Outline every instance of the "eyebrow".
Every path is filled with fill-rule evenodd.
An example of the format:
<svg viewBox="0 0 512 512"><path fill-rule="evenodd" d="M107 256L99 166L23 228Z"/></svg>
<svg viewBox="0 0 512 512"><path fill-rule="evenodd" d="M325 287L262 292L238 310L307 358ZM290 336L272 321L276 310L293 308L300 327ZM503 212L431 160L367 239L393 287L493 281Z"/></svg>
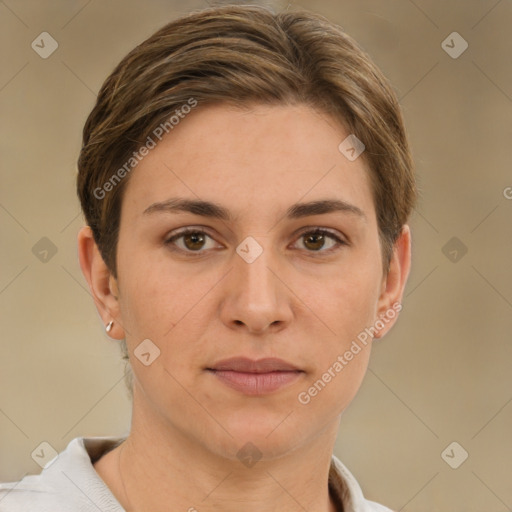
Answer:
<svg viewBox="0 0 512 512"><path fill-rule="evenodd" d="M165 201L154 203L144 210L143 215L159 212L166 212L170 213L177 212L188 212L193 214L217 219L227 221L233 220L233 216L228 209L214 202L181 198L172 198ZM339 212L351 214L364 220L367 220L365 213L358 207L345 201L337 199L328 199L324 200L319 200L303 203L297 203L289 207L286 212L285 217L289 219L297 219L309 216Z"/></svg>

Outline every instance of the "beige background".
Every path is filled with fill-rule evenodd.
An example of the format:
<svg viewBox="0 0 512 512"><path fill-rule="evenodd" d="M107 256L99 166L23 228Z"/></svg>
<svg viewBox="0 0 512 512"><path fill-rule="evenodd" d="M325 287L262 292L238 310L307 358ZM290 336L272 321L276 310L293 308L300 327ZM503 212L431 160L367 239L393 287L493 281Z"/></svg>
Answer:
<svg viewBox="0 0 512 512"><path fill-rule="evenodd" d="M401 99L414 151L422 197L413 217L413 267L399 324L375 347L368 375L357 398L345 414L335 452L357 477L368 497L402 511L500 512L512 509L512 378L511 374L512 284L512 199L511 153L512 127L512 3L508 0L345 0L303 1L290 4L318 11L338 23L366 49L389 78ZM127 434L130 412L118 347L105 336L78 265L75 239L82 222L73 184L82 126L103 80L125 54L165 22L207 3L154 0L64 1L7 0L0 3L0 39L2 58L0 81L0 152L2 164L0 197L1 249L0 301L1 323L0 394L0 481L13 481L40 470L30 453L44 440L60 452L74 436ZM455 440L470 454L458 470L447 466L440 453ZM56 52L44 60L31 47L31 42L45 30L60 44ZM455 30L470 44L460 57L454 60L442 49L441 42ZM42 263L31 249L44 236L57 247L57 253ZM453 236L468 248L465 255L454 263L442 251Z"/></svg>

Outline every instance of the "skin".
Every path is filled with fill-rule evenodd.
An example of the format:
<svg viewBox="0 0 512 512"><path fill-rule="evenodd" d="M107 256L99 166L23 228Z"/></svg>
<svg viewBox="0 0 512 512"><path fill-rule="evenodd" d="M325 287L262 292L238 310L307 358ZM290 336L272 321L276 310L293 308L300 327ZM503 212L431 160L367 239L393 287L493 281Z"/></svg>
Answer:
<svg viewBox="0 0 512 512"><path fill-rule="evenodd" d="M80 264L104 324L114 320L111 338L126 339L135 376L131 433L126 441L93 465L126 510L161 512L170 510L225 511L335 511L327 486L328 472L341 415L354 397L367 370L371 341L305 406L296 398L322 376L365 328L371 326L401 299L410 268L410 231L406 224L395 246L387 276L383 271L376 216L364 157L349 161L337 148L348 133L333 119L306 106L254 106L243 110L223 105L200 107L184 118L133 170L123 200L117 256L118 272L116 280L105 266L87 226L78 235ZM278 356L303 370L296 382L269 394L251 397L232 389L204 369L220 360L236 356L258 359ZM233 219L222 220L187 212L165 211L144 212L150 205L176 197L212 201L229 210ZM339 210L290 220L285 213L292 204L326 199L342 200L360 209L364 215ZM264 251L253 263L247 263L235 250L248 235L254 238ZM148 338L162 351L148 367L133 356L134 349ZM236 453L248 442L252 442L263 456L252 468L241 463ZM206 230L204 245L187 236L167 245L169 237L185 226ZM328 236L319 241L304 234L316 226L326 229L347 243L339 244ZM376 336L383 337L394 324L397 314Z"/></svg>

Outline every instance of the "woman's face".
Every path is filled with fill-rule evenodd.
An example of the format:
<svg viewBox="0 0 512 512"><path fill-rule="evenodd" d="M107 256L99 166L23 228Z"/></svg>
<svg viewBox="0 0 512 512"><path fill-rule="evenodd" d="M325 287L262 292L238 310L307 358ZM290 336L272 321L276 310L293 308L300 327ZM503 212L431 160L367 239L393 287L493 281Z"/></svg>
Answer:
<svg viewBox="0 0 512 512"><path fill-rule="evenodd" d="M232 458L249 441L265 455L273 458L313 441L322 432L337 427L340 414L354 397L368 365L371 341L355 350L353 341L392 306L383 273L377 223L368 174L362 157L350 161L337 147L349 135L329 117L302 106L256 106L248 111L218 105L199 108L186 116L133 170L123 198L117 256L119 309L115 314L125 332L135 378L134 415L147 425L164 427L217 454ZM342 358L352 348L352 357ZM262 360L277 357L281 362Z"/></svg>

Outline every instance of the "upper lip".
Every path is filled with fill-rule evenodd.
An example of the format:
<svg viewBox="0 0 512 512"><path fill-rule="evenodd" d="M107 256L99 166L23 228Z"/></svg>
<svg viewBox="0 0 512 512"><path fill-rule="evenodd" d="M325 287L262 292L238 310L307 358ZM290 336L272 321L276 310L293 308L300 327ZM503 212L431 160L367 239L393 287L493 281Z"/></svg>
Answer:
<svg viewBox="0 0 512 512"><path fill-rule="evenodd" d="M227 371L231 371L247 373L264 373L280 371L301 371L299 368L281 359L275 358L265 358L257 360L253 360L245 357L236 357L234 358L222 360L207 368L208 370Z"/></svg>

